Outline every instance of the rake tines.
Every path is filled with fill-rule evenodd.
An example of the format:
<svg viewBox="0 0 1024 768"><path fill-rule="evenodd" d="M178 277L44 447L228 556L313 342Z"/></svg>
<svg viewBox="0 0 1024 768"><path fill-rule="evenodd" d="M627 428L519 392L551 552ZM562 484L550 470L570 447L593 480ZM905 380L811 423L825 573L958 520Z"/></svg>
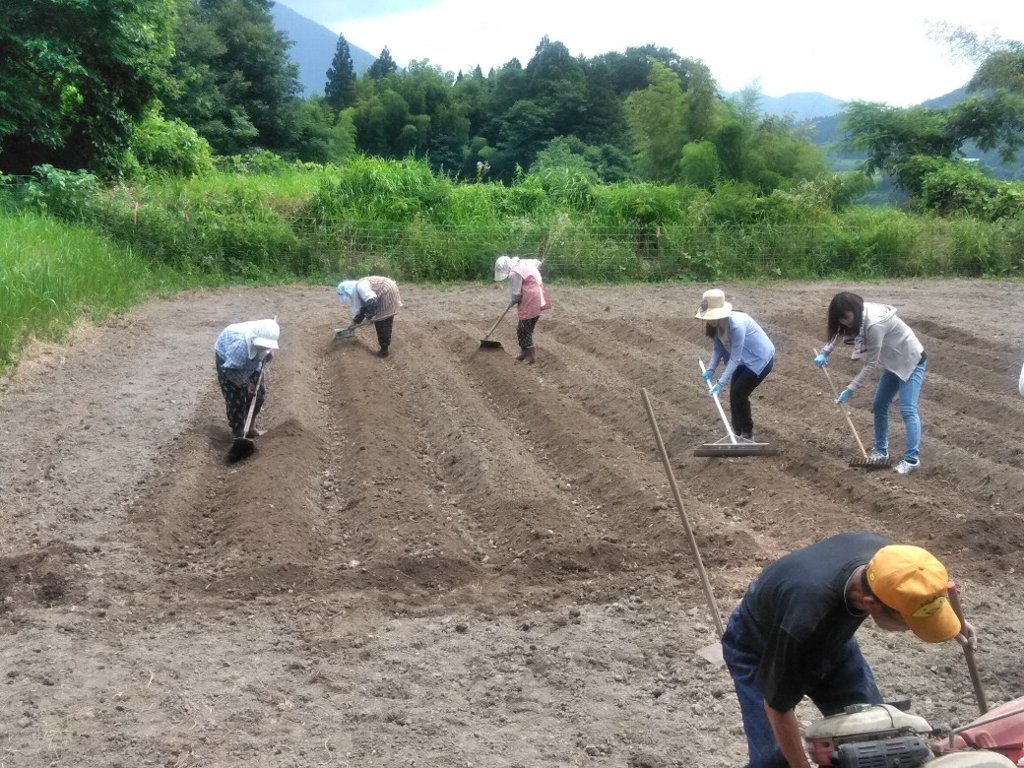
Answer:
<svg viewBox="0 0 1024 768"><path fill-rule="evenodd" d="M850 467L875 468L887 468L892 466L892 459L888 457L881 458L862 457L851 459L849 463Z"/></svg>

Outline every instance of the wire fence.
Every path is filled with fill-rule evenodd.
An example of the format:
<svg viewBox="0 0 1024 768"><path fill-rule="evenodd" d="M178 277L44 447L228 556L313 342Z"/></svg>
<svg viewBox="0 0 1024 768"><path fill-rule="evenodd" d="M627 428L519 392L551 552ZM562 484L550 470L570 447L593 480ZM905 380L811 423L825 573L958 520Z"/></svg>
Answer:
<svg viewBox="0 0 1024 768"><path fill-rule="evenodd" d="M487 279L497 255L542 258L548 277L585 281L759 279L805 279L855 274L862 277L1024 275L1024 225L988 228L982 233L973 233L964 225L939 219L924 218L908 223L908 219L885 221L867 226L852 224L761 224L728 227L693 224L622 228L596 227L566 221L553 225L530 223L515 226L375 225L358 222L303 222L295 226L315 262L347 272L385 271L408 280Z"/></svg>
<svg viewBox="0 0 1024 768"><path fill-rule="evenodd" d="M711 220L613 227L597 224L595 215L562 213L544 219L518 215L472 223L450 223L418 213L403 219L397 210L390 221L318 216L305 207L278 211L262 202L187 198L138 200L129 193L98 195L89 190L53 186L48 191L41 208L62 219L84 224L155 259L178 266L247 277L273 272L315 277L380 273L407 281L432 282L490 279L495 258L501 255L542 258L548 278L590 282L746 279L811 279L854 275L863 278L926 276L1024 276L1024 220L994 222L907 215L892 209L875 209L800 222ZM39 208L39 203L4 194L4 209Z"/></svg>

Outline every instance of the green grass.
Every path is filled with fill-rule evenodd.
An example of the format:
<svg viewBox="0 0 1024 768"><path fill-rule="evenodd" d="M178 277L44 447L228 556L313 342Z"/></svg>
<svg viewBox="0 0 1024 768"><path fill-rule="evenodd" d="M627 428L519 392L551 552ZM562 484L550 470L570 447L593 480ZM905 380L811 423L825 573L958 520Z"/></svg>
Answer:
<svg viewBox="0 0 1024 768"><path fill-rule="evenodd" d="M163 293L184 287L185 281L181 276L105 239L86 228L67 224L46 216L31 214L12 215L0 213L0 368L9 366L28 340L35 338L48 340L59 339L80 317L99 322L112 313L123 311L151 293Z"/></svg>

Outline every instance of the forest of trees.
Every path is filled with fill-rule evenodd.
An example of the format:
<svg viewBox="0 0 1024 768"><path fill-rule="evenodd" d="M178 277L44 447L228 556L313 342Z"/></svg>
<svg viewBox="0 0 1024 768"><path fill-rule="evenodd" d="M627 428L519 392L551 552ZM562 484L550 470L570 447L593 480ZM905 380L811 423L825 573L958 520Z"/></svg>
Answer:
<svg viewBox="0 0 1024 768"><path fill-rule="evenodd" d="M340 36L322 97L301 98L296 67L288 58L289 41L273 28L269 0L8 0L0 10L0 173L29 174L40 165L87 170L109 178L156 172L193 176L212 168L220 158L267 150L289 160L340 165L358 156L423 159L436 172L464 182L513 182L521 173L554 169L598 183L635 182L689 185L711 190L728 183L760 196L826 175L826 157L800 124L759 113L755 91L723 100L712 73L701 62L653 45L586 58L572 55L563 43L543 38L526 65L515 59L490 72L446 73L424 61L400 69L386 47L366 73L356 77L345 38ZM1013 157L1024 139L1024 45L1012 40L979 40L957 30L951 37L979 63L969 99L947 109L899 108L855 102L843 117L846 146L866 156L863 172L885 175L921 208L944 213L964 212L990 219L1024 212L1024 184L991 178L960 156L966 143Z"/></svg>

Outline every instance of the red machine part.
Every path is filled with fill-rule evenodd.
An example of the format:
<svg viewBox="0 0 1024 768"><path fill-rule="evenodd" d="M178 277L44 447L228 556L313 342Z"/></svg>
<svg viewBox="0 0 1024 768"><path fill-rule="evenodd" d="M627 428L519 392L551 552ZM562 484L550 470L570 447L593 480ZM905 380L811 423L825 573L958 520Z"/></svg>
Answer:
<svg viewBox="0 0 1024 768"><path fill-rule="evenodd" d="M983 749L1002 754L1018 765L1024 759L1024 696L994 708L962 728L955 730L952 746L947 738L936 742L932 745L933 751L940 755L970 749Z"/></svg>

